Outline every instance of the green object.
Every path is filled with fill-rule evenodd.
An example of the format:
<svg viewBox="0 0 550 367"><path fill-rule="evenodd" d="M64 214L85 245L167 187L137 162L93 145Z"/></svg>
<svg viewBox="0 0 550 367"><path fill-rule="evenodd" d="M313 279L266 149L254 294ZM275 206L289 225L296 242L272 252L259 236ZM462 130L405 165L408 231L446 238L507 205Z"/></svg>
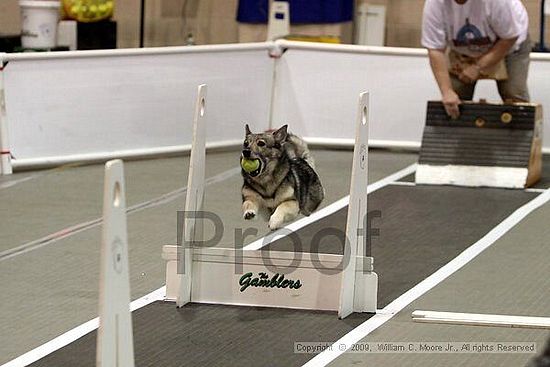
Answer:
<svg viewBox="0 0 550 367"><path fill-rule="evenodd" d="M243 158L242 160L241 158L241 166L245 172L250 173L257 170L260 166L260 162L259 159L247 159Z"/></svg>

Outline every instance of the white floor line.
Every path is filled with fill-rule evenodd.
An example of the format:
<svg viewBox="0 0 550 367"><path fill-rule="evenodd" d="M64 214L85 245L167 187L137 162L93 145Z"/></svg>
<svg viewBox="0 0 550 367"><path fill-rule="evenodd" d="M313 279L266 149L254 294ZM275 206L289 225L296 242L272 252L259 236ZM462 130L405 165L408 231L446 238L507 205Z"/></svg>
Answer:
<svg viewBox="0 0 550 367"><path fill-rule="evenodd" d="M8 188L27 181L47 175L53 173L66 170L67 169L78 167L78 165L65 165L54 168L45 170L41 170L26 177L18 179L8 180L5 182L0 182L0 190Z"/></svg>
<svg viewBox="0 0 550 367"><path fill-rule="evenodd" d="M97 218L92 220L80 223L63 229L43 237L13 248L0 252L0 262L54 243L66 238L74 235L86 230L99 226L102 222L102 218ZM187 187L183 187L150 200L136 204L127 208L127 214L131 214L146 209L162 205L172 201L186 193ZM209 185L215 183L220 182L239 173L241 168L233 168L211 177L205 181L205 185Z"/></svg>
<svg viewBox="0 0 550 367"><path fill-rule="evenodd" d="M42 172L44 173L33 174L29 176L22 178L13 180L9 180L5 182L0 182L0 190L9 188L21 183L37 178L46 174L46 172Z"/></svg>
<svg viewBox="0 0 550 367"><path fill-rule="evenodd" d="M541 193L545 192L546 190L547 189L537 188L526 188L524 191L528 192Z"/></svg>
<svg viewBox="0 0 550 367"><path fill-rule="evenodd" d="M68 331L61 335L22 355L4 364L0 367L23 367L35 362L53 352L71 343L98 328L99 323L99 319L95 318ZM131 312L159 300L163 300L165 293L165 286L160 288L130 303Z"/></svg>
<svg viewBox="0 0 550 367"><path fill-rule="evenodd" d="M348 205L349 201L349 195L315 212L309 216L298 220L276 231L271 233L267 236L259 239L242 248L245 250L257 250L282 237L291 232L293 232L334 213ZM367 191L369 194L402 178L414 172L416 169L417 164L415 163L376 182L369 185Z"/></svg>
<svg viewBox="0 0 550 367"><path fill-rule="evenodd" d="M483 237L441 268L393 301L383 309L384 314L377 314L357 327L334 343L331 350L327 350L317 355L302 367L322 366L326 366L342 354L355 343L358 342L380 326L389 320L400 311L451 275L460 269L499 239L528 215L532 212L546 203L550 200L550 189L549 189L515 211Z"/></svg>
<svg viewBox="0 0 550 367"><path fill-rule="evenodd" d="M396 181L397 182L393 182L389 185L396 186L416 186L416 183L414 182Z"/></svg>

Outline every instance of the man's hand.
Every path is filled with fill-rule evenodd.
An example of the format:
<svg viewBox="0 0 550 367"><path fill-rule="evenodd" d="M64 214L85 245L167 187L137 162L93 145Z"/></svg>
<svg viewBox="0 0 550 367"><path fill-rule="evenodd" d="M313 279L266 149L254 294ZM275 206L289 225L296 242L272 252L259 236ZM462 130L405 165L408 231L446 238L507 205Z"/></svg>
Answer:
<svg viewBox="0 0 550 367"><path fill-rule="evenodd" d="M462 71L459 75L459 79L464 83L469 84L471 84L478 80L479 77L481 72L480 68L477 64L474 64L470 65L464 69Z"/></svg>
<svg viewBox="0 0 550 367"><path fill-rule="evenodd" d="M459 97L453 89L447 65L447 62L445 54L445 50L433 49L428 49L428 53L431 67L436 80L442 95L442 100L447 114L454 119L458 118L460 114L458 106L461 102Z"/></svg>
<svg viewBox="0 0 550 367"><path fill-rule="evenodd" d="M450 89L442 93L442 102L445 108L447 114L453 119L457 119L460 115L459 106L461 102L458 96L454 90Z"/></svg>

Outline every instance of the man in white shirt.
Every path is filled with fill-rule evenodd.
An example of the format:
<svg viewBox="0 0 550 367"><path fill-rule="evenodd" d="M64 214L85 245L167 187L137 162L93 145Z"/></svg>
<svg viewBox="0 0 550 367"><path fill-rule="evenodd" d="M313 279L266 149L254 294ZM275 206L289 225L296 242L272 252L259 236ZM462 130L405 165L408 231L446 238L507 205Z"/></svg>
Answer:
<svg viewBox="0 0 550 367"><path fill-rule="evenodd" d="M459 105L461 100L472 100L476 81L485 78L496 80L500 96L506 102L529 101L527 78L531 45L528 34L528 16L525 8L520 0L426 0L424 7L421 44L428 49L431 68L441 92L443 103L448 114L455 119L459 116Z"/></svg>

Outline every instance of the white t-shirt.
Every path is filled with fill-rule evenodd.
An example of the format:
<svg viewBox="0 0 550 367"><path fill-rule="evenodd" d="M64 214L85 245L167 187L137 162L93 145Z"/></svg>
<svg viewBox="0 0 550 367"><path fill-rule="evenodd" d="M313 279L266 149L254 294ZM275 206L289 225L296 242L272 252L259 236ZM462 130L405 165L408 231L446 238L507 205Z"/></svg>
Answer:
<svg viewBox="0 0 550 367"><path fill-rule="evenodd" d="M461 5L452 0L426 0L424 8L422 28L422 37L421 42L423 46L429 49L444 49L448 46L459 53L474 57L480 56L488 51L498 39L518 38L511 52L517 50L519 46L528 37L528 16L525 8L520 0L469 0Z"/></svg>

